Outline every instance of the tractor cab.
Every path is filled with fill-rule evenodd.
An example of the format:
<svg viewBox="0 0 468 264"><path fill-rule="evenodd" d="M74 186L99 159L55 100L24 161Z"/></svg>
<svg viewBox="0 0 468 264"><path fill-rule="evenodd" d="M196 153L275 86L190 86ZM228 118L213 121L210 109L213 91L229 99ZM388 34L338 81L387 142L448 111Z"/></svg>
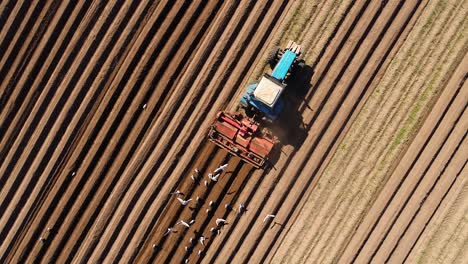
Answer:
<svg viewBox="0 0 468 264"><path fill-rule="evenodd" d="M290 74L295 66L299 62L298 57L300 53L300 46L291 41L286 50L275 49L270 56L269 61L270 65L274 65L274 67L271 75L265 73L262 77L259 82L248 85L247 89L240 101L240 105L247 111L251 111L257 116L265 118L269 121L273 121L277 120L284 107L284 102L281 96L284 90L287 86L286 82L287 78Z"/></svg>

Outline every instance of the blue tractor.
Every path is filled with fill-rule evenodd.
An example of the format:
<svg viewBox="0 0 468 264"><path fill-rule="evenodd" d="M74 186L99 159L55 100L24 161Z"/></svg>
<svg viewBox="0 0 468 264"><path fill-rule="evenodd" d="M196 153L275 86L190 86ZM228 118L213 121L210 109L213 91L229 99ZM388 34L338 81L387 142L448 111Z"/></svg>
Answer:
<svg viewBox="0 0 468 264"><path fill-rule="evenodd" d="M294 42L290 41L284 51L277 48L273 50L268 59L268 63L272 66L273 70L271 74L264 73L260 81L257 83L250 84L241 99L240 104L242 108L258 117L270 122L277 120L284 106L284 102L281 96L287 85L288 78L291 74L304 66L304 61L299 58L302 47Z"/></svg>
<svg viewBox="0 0 468 264"><path fill-rule="evenodd" d="M304 61L298 58L302 47L291 41L285 50L275 49L270 56L268 61L274 70L271 75L265 73L258 83L250 84L241 99L240 104L243 111L232 113L222 111L218 112L215 119L210 127L208 134L208 139L220 147L239 157L257 168L265 168L268 163L269 157L274 147L279 143L278 139L267 126L264 126L261 121L272 122L277 120L284 106L284 102L281 96L284 90L287 86L288 77L292 74L297 74L299 69L304 66Z"/></svg>

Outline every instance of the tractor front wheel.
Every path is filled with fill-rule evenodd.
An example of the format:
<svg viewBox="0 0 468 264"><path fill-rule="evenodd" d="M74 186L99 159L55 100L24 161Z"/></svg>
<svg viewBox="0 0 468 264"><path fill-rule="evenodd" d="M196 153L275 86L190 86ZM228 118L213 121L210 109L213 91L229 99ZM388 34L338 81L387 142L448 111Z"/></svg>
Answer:
<svg viewBox="0 0 468 264"><path fill-rule="evenodd" d="M270 52L267 58L267 62L270 66L273 69L278 61L278 57L280 50L280 48L278 47L274 47Z"/></svg>

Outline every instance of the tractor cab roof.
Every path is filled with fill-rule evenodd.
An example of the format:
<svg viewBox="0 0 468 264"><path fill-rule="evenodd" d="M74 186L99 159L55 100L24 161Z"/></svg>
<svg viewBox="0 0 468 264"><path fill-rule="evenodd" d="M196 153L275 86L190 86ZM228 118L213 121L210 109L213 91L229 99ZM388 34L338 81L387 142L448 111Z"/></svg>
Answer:
<svg viewBox="0 0 468 264"><path fill-rule="evenodd" d="M258 84L253 94L255 98L271 108L273 108L276 103L280 97L286 85L280 82L268 74L264 74L264 75Z"/></svg>

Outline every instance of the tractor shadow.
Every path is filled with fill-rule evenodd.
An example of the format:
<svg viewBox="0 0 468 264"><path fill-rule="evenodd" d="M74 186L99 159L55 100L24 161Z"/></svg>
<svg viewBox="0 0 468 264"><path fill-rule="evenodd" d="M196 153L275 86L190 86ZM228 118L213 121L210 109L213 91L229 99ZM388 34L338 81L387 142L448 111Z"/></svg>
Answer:
<svg viewBox="0 0 468 264"><path fill-rule="evenodd" d="M273 166L280 157L282 146L290 145L297 149L303 144L307 136L308 132L307 126L303 122L302 112L299 109L311 87L311 79L314 71L312 67L306 64L301 71L294 74L291 78L287 88L282 94L285 104L284 108L277 122L270 125L273 134L277 136L280 143L271 154L270 161Z"/></svg>

